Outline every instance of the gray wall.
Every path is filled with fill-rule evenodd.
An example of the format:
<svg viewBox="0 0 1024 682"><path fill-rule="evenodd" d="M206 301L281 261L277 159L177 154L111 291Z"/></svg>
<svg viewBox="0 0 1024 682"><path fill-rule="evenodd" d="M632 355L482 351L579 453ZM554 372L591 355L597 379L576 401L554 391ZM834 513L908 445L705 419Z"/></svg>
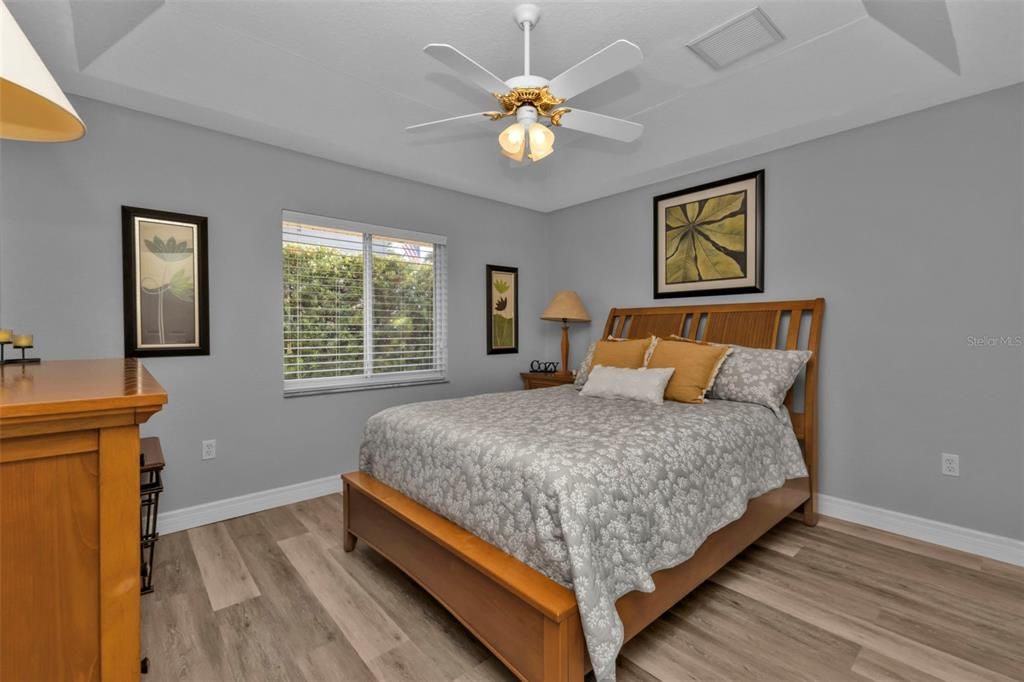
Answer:
<svg viewBox="0 0 1024 682"><path fill-rule="evenodd" d="M550 295L544 257L546 220L538 213L333 163L89 100L73 100L90 129L83 140L70 144L46 145L5 142L0 147L0 314L3 325L36 333L38 354L45 358L87 358L123 354L120 213L121 204L200 214L209 218L212 353L209 357L148 359L144 363L169 391L170 404L144 427L144 433L161 436L168 461L164 511L354 470L362 428L368 415L391 405L419 400L517 388L519 370L540 352L538 314ZM450 384L282 399L280 222L282 208L447 235L449 239ZM521 268L520 354L488 357L485 353L484 266L489 262ZM217 460L200 461L200 440L217 438Z"/></svg>
<svg viewBox="0 0 1024 682"><path fill-rule="evenodd" d="M572 340L574 362L578 362L589 340L599 335L609 307L656 304L651 294L652 196L752 170L766 168L766 292L756 296L714 297L718 301L826 297L821 380L822 491L829 495L1011 537L1024 538L1024 349L1015 346L971 347L968 337L1024 335L1024 297L1020 263L1024 252L1024 87L1014 86L571 208L551 214L551 287L580 290L595 322L575 329ZM941 452L961 455L959 479L940 475ZM548 345L557 341L544 329Z"/></svg>
<svg viewBox="0 0 1024 682"><path fill-rule="evenodd" d="M198 213L210 217L212 356L145 361L170 392L171 404L144 428L162 437L169 457L167 510L339 473L354 467L361 429L368 415L391 404L518 387L517 372L531 359L557 357L557 326L535 318L556 287L580 290L595 322L574 327L573 354L576 362L612 305L651 305L651 196L750 170L766 168L767 291L763 296L715 297L720 301L824 296L828 300L822 362L822 489L826 494L1007 536L1024 538L1024 349L969 346L968 336L1024 335L1022 190L1024 183L1024 88L1017 86L546 215L347 167L88 100L74 100L90 127L85 140L67 145L0 144L0 322L37 333L39 354L50 359L116 356L122 353L120 204ZM282 208L445 234L450 237L450 377L449 385L282 399L279 221ZM487 357L483 349L483 271L486 262L520 266L523 281L520 355ZM939 463L941 451L961 454L961 478L941 477ZM218 459L200 462L200 440L218 439Z"/></svg>

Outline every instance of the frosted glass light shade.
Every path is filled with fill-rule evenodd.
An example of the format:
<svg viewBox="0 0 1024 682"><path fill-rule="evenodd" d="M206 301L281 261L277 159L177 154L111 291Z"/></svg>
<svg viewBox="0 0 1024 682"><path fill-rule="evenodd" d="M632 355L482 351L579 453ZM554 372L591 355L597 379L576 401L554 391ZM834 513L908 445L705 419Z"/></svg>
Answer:
<svg viewBox="0 0 1024 682"><path fill-rule="evenodd" d="M80 138L86 133L84 124L5 5L0 1L0 138L17 140L50 142L69 141Z"/></svg>
<svg viewBox="0 0 1024 682"><path fill-rule="evenodd" d="M521 161L525 150L526 142L526 129L519 123L513 123L503 130L498 139L503 155L516 161Z"/></svg>
<svg viewBox="0 0 1024 682"><path fill-rule="evenodd" d="M547 127L539 123L534 123L529 127L530 149L529 158L535 162L544 158L553 152L553 146L555 137L553 132Z"/></svg>

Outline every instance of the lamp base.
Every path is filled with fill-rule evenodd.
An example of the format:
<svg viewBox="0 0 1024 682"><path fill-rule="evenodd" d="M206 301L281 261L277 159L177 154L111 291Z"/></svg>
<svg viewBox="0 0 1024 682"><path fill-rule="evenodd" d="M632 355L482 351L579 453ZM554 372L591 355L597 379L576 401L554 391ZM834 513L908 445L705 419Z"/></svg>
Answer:
<svg viewBox="0 0 1024 682"><path fill-rule="evenodd" d="M567 375L570 373L568 364L569 346L569 341L568 320L564 319L563 318L561 342L561 371L557 374Z"/></svg>

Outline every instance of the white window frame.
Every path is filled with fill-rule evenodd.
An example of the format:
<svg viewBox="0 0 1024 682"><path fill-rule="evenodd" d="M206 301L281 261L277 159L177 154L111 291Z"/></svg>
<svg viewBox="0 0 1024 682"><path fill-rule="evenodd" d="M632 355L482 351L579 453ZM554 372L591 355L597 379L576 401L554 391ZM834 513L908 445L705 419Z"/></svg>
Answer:
<svg viewBox="0 0 1024 682"><path fill-rule="evenodd" d="M317 227L329 228L362 233L364 266L363 301L364 366L362 376L331 377L298 379L283 379L284 396L289 397L439 383L447 383L447 240L445 236L403 229L380 226L288 210L282 210L282 238L284 222L295 222ZM372 246L374 236L430 243L434 245L434 339L435 369L398 372L373 375L373 285ZM282 345L282 371L284 354Z"/></svg>

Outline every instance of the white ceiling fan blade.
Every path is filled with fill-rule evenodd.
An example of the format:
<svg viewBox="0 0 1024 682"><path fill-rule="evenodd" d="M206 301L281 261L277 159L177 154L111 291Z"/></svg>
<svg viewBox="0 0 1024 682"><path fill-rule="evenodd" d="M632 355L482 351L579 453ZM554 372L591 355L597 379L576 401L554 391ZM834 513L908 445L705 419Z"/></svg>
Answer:
<svg viewBox="0 0 1024 682"><path fill-rule="evenodd" d="M427 122L406 127L406 131L411 131L418 130L437 125L449 123L467 119L488 117L489 112L477 112L479 113L468 114Z"/></svg>
<svg viewBox="0 0 1024 682"><path fill-rule="evenodd" d="M491 93L497 92L504 93L509 90L508 86L499 78L465 54L448 44L429 44L424 48L424 52L442 63L464 78Z"/></svg>
<svg viewBox="0 0 1024 682"><path fill-rule="evenodd" d="M572 109L561 117L560 122L561 127L624 142L631 142L639 138L645 128L642 124L591 112L576 109Z"/></svg>
<svg viewBox="0 0 1024 682"><path fill-rule="evenodd" d="M638 66L643 60L643 54L638 46L624 39L620 39L557 76L549 82L549 88L553 95L567 100L613 77Z"/></svg>

